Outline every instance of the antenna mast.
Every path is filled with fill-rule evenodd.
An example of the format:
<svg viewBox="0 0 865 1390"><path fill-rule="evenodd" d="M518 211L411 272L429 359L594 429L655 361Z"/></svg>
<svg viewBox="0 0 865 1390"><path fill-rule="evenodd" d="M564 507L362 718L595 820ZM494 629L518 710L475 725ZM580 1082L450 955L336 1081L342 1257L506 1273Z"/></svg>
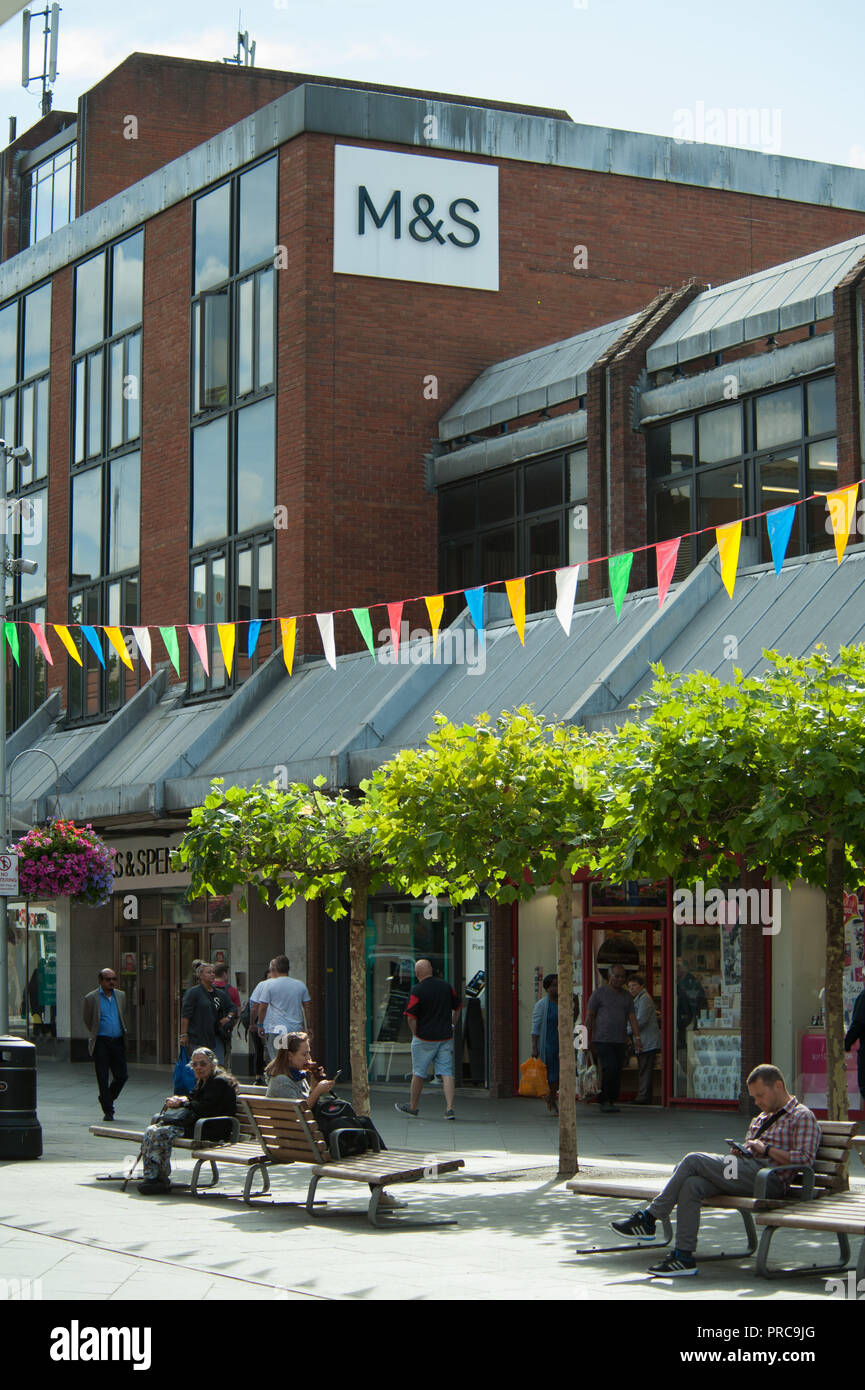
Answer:
<svg viewBox="0 0 865 1390"><path fill-rule="evenodd" d="M254 66L255 61L256 41L250 42L248 30L241 32L242 13L239 12L238 21L237 44L237 51L236 56L222 59L224 63L250 67Z"/></svg>
<svg viewBox="0 0 865 1390"><path fill-rule="evenodd" d="M50 7L33 15L29 9L24 9L22 17L22 73L21 84L26 90L32 80L39 80L42 84L41 113L43 117L51 111L53 93L50 89L56 81L60 5L54 2ZM30 76L30 45L31 23L34 18L44 18L43 43L43 65L41 74Z"/></svg>

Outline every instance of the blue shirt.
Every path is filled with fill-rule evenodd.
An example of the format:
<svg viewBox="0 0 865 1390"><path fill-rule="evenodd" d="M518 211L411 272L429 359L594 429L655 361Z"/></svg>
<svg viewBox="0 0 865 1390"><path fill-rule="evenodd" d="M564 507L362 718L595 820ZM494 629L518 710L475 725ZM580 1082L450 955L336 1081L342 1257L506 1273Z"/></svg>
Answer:
<svg viewBox="0 0 865 1390"><path fill-rule="evenodd" d="M100 987L100 1023L97 1036L118 1038L123 1036L123 1030L120 1023L117 1001L113 992L109 996Z"/></svg>

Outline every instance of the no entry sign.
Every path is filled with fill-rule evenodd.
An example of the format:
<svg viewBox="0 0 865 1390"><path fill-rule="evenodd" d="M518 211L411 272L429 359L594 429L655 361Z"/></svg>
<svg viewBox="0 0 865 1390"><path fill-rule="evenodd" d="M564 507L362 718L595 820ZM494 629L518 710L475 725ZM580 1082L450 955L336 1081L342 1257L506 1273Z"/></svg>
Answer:
<svg viewBox="0 0 865 1390"><path fill-rule="evenodd" d="M2 853L0 857L0 896L17 896L19 892L18 877L18 854Z"/></svg>

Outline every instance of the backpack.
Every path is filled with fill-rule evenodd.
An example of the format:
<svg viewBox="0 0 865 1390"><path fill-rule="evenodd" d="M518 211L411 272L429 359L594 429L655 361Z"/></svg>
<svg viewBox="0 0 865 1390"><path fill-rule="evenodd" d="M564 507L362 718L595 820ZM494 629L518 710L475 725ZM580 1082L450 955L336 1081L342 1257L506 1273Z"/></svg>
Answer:
<svg viewBox="0 0 865 1390"><path fill-rule="evenodd" d="M378 1152L386 1148L370 1117L357 1116L350 1103L330 1093L320 1098L314 1106L315 1118L332 1158L337 1159L361 1155L369 1151Z"/></svg>

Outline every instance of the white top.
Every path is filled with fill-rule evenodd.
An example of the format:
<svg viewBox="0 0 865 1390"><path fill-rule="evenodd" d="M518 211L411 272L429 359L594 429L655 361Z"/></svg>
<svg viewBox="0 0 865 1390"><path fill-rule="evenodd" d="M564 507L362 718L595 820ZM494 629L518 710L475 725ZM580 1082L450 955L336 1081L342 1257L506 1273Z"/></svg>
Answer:
<svg viewBox="0 0 865 1390"><path fill-rule="evenodd" d="M268 1004L264 1022L264 1032L275 1033L305 1031L305 1022L302 1004L310 1001L310 996L304 983L287 976L279 976L260 983L254 992L258 997L255 1002Z"/></svg>

